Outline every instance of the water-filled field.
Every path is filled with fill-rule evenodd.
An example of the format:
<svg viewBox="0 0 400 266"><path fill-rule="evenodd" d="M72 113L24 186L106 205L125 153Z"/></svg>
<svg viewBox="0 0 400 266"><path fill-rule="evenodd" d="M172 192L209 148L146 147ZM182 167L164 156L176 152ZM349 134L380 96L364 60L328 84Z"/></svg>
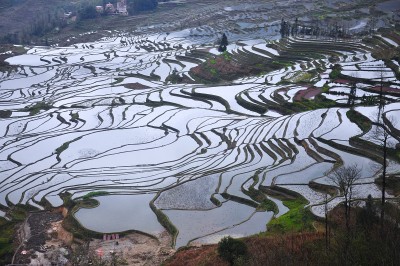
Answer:
<svg viewBox="0 0 400 266"><path fill-rule="evenodd" d="M263 29L251 31L251 24L239 24L247 34L227 35L232 41L227 51L237 63L249 57L271 60L292 60L293 64L274 71L237 79L222 85L203 85L189 71L206 60L203 54L218 54L213 43L217 34L215 29L204 27L167 33L134 35L118 33L95 42L78 44L67 47L30 47L26 54L10 58L8 62L16 67L14 71L0 74L0 110L12 112L8 118L0 118L0 204L6 206L21 203L42 209L44 204L59 206L63 204L60 193L69 192L75 199L93 192L104 192L97 198L99 207L78 210L74 217L86 228L103 233L136 230L156 235L165 230L158 221L154 211L162 212L179 231L176 241L177 247L193 242L206 243L218 241L223 235L243 236L265 231L269 220L288 211L279 199L268 196L278 207L278 213L262 211L249 191L275 186L299 193L307 200L314 215L324 216L325 193L310 187L310 182L332 186L326 174L339 164L348 165L356 164L362 168L362 177L355 189L355 198L363 199L370 195L379 199L381 191L374 181L381 171L381 161L367 149L353 144L351 138L358 136L370 143L374 140L347 117L351 107L347 105L351 85L344 82L334 82L329 78L333 65L329 59L334 52L345 76L358 78L357 97L380 95L370 81L382 80L390 85L390 94L384 96L388 103L383 110L374 105L353 108L373 121L382 116L394 118L384 121L398 131L400 123L395 124L400 108L398 100L400 85L392 68L371 56L371 49L359 40L336 41L291 37L280 41L273 25L257 25ZM310 101L316 96L306 94L310 87L323 88L322 96L343 105L338 107L313 109L285 114L282 110L286 103ZM292 56L294 52L316 46L321 58L307 58L307 50L300 59ZM173 72L191 82L173 84L167 80ZM390 160L389 173L398 173L400 167L396 162ZM342 198L329 196L329 208L337 205ZM380 41L393 48L397 42L377 37ZM313 73L304 84L300 82L304 72ZM395 135L390 138L391 147L395 148L399 138Z"/></svg>

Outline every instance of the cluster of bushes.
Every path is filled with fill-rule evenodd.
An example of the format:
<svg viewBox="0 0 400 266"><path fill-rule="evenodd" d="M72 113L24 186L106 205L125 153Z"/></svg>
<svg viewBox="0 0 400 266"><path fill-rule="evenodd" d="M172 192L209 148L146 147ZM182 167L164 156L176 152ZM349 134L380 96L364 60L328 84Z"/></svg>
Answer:
<svg viewBox="0 0 400 266"><path fill-rule="evenodd" d="M297 198L283 201L284 205L289 208L289 211L281 216L273 219L268 223L267 228L268 229L267 234L276 233L293 232L309 231L313 229L312 223L314 220L313 216L310 210L305 208L305 206L309 202L302 197Z"/></svg>
<svg viewBox="0 0 400 266"><path fill-rule="evenodd" d="M241 262L246 260L247 252L247 247L245 243L241 240L239 239L233 239L232 237L228 236L222 239L218 244L218 253L220 257L221 257L232 265L239 265L243 264Z"/></svg>
<svg viewBox="0 0 400 266"><path fill-rule="evenodd" d="M96 18L98 14L94 5L84 5L79 9L78 14L80 19L91 19Z"/></svg>
<svg viewBox="0 0 400 266"><path fill-rule="evenodd" d="M352 216L350 228L346 228L343 216L343 206L339 205L328 214L328 231L323 229L319 232L312 232L313 228L296 233L292 231L286 231L282 234L262 235L240 239L224 238L218 244L218 253L220 257L232 265L398 265L400 258L400 212L397 207L389 204L385 206L387 218L382 222L378 216L380 205L376 203L369 197L364 208L357 207L351 208Z"/></svg>
<svg viewBox="0 0 400 266"><path fill-rule="evenodd" d="M0 218L0 265L5 265L10 262L13 254L13 237L15 224L7 221L7 220L1 217Z"/></svg>
<svg viewBox="0 0 400 266"><path fill-rule="evenodd" d="M30 115L34 115L38 114L41 110L48 110L52 108L52 105L43 101L35 103L33 106L27 107L24 109L27 111L29 111Z"/></svg>
<svg viewBox="0 0 400 266"><path fill-rule="evenodd" d="M330 108L338 105L335 101L328 99L322 95L316 95L313 100L305 99L301 101L294 101L293 103L289 103L289 102L284 103L284 107L289 110L291 110L294 112L300 112L304 111L313 110L324 108Z"/></svg>
<svg viewBox="0 0 400 266"><path fill-rule="evenodd" d="M67 149L68 149L68 148L71 143L81 139L83 137L79 137L77 138L76 138L70 141L64 143L60 146L57 148L56 148L55 152L57 155L57 160L60 161L62 160L59 157L61 153Z"/></svg>
<svg viewBox="0 0 400 266"><path fill-rule="evenodd" d="M339 64L335 64L332 69L331 73L329 75L330 79L334 80L335 79L339 78L339 77L341 74L341 66Z"/></svg>
<svg viewBox="0 0 400 266"><path fill-rule="evenodd" d="M166 82L171 82L169 83L176 84L181 83L183 79L179 74L179 73L176 68L174 68L171 74L166 78Z"/></svg>
<svg viewBox="0 0 400 266"><path fill-rule="evenodd" d="M157 199L153 199L150 203L150 207L155 214L160 224L171 234L173 238L173 242L175 243L176 238L178 234L178 230L165 214L155 206L154 201Z"/></svg>

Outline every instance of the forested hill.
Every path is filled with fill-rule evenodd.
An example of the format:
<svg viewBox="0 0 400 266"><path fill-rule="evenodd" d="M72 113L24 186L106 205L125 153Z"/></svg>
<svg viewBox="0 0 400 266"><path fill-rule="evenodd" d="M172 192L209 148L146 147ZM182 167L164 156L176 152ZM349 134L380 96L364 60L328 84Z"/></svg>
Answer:
<svg viewBox="0 0 400 266"><path fill-rule="evenodd" d="M78 21L80 12L88 7L94 10L97 5L105 5L110 2L116 4L117 0L27 0L0 0L0 43L30 43L33 36L37 39L44 39L46 34L53 33L56 29L60 29L67 25L70 21L65 21L64 16L64 12L72 12L73 15L78 14ZM158 5L158 0L128 0L128 12L133 15L139 12L155 9ZM96 16L96 11L91 18Z"/></svg>

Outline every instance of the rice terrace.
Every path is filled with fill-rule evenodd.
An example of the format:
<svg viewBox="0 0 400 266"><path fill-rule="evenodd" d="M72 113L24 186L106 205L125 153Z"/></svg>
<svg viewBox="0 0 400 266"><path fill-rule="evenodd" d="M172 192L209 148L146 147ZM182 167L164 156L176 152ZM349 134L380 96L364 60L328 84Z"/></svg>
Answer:
<svg viewBox="0 0 400 266"><path fill-rule="evenodd" d="M346 252L331 265L395 265L400 257L398 246L400 220L400 5L399 1L325 0L199 1L191 0L150 1L156 5L143 11L129 5L140 1L111 1L103 7L102 1L54 1L55 15L43 7L43 14L14 25L14 32L10 21L33 1L1 1L1 28L9 29L9 34L2 33L0 53L0 264L37 265L204 265L316 265L314 256L328 257L343 246L348 251L356 242L351 231L361 230L360 221L368 221L368 232L378 231L376 238L388 245L378 263L371 258L363 262ZM247 253L224 259L220 239L247 244ZM62 10L63 27L50 23ZM315 254L306 247L309 242L321 248L321 253ZM47 26L37 34L40 19L46 19ZM93 4L99 14L85 18ZM288 261L281 260L277 249L288 256ZM276 250L274 257L265 251ZM352 169L353 179L347 179Z"/></svg>

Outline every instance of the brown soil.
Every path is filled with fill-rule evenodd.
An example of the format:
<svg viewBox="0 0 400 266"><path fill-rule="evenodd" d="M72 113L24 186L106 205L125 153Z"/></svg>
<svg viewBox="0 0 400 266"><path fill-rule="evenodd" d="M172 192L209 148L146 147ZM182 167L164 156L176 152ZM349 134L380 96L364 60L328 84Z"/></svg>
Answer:
<svg viewBox="0 0 400 266"><path fill-rule="evenodd" d="M147 86L137 82L136 83L132 83L124 84L123 86L126 88L136 90L142 90L150 88L150 87Z"/></svg>
<svg viewBox="0 0 400 266"><path fill-rule="evenodd" d="M220 258L217 253L217 245L205 245L207 246L196 247L192 247L179 251L169 260L165 262L165 265L176 266L213 265L218 266L228 266L229 264Z"/></svg>
<svg viewBox="0 0 400 266"><path fill-rule="evenodd" d="M240 77L249 75L254 73L255 69L250 66L244 66L232 60L227 60L222 56L216 56L214 59L208 60L204 63L195 67L190 70L190 75L198 78L202 80L214 82L223 80L226 81L230 81L236 79Z"/></svg>
<svg viewBox="0 0 400 266"><path fill-rule="evenodd" d="M382 90L383 92L392 93L400 94L400 90L395 88L389 87L383 87ZM380 86L376 86L369 89L369 90L380 93L381 88Z"/></svg>
<svg viewBox="0 0 400 266"><path fill-rule="evenodd" d="M350 84L350 81L345 79L337 79L333 82L337 83L342 84Z"/></svg>
<svg viewBox="0 0 400 266"><path fill-rule="evenodd" d="M294 99L296 101L300 101L304 99L309 99L318 95L322 93L322 90L319 88L314 87L310 87L305 90L298 91L295 96Z"/></svg>
<svg viewBox="0 0 400 266"><path fill-rule="evenodd" d="M105 241L97 239L90 241L89 248L96 253L102 253L105 260L112 253L119 254L127 263L127 265L159 265L176 252L171 246L171 237L167 232L163 232L157 239L138 233L131 233L117 240L109 240Z"/></svg>
<svg viewBox="0 0 400 266"><path fill-rule="evenodd" d="M251 237L243 239L248 249L248 259L245 265L287 265L289 261L285 261L285 259L290 258L296 260L299 265L304 265L307 260L310 253L307 243L311 243L318 240L323 239L324 233L310 232L308 233L303 233L279 235L265 237L259 236ZM224 266L230 264L220 258L217 253L217 245L207 245L209 246L196 247L180 250L169 260L164 264L168 266L198 265L211 265Z"/></svg>

